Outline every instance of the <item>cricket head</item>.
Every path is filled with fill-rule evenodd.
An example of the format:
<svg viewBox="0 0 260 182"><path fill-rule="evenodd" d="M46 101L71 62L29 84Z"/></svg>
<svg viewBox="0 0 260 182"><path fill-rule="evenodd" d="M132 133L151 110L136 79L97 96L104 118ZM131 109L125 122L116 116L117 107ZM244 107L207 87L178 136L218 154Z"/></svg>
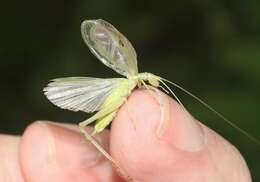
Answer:
<svg viewBox="0 0 260 182"><path fill-rule="evenodd" d="M151 85L155 87L159 87L160 83L160 79L161 81L160 77L153 74L151 73L145 72L143 73L139 73L137 77L138 81L138 82L142 83L142 82L146 81Z"/></svg>

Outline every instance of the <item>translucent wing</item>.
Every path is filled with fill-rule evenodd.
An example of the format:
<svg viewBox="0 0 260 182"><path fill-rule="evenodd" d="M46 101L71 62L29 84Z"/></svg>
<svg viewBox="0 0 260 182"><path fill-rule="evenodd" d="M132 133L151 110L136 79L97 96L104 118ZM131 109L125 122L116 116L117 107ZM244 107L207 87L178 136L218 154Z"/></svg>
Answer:
<svg viewBox="0 0 260 182"><path fill-rule="evenodd" d="M118 79L104 79L85 77L69 77L67 78L61 78L52 80L44 90L44 92L48 99L54 104L64 109L68 109L74 111L83 111L89 113L100 110L100 108L104 102L107 97L116 86L120 78Z"/></svg>
<svg viewBox="0 0 260 182"><path fill-rule="evenodd" d="M81 28L82 36L84 40L93 54L99 59L107 66L111 68L120 74L126 76L126 77L136 75L138 74L137 61L136 53L133 47L129 41L114 27L110 24L103 20L100 19L96 20L87 20L82 23Z"/></svg>

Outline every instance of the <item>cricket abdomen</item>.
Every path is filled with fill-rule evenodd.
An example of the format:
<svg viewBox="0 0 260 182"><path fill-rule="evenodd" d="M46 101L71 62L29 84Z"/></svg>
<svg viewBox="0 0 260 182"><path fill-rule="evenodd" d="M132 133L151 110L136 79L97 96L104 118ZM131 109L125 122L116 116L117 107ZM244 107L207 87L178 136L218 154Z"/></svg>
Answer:
<svg viewBox="0 0 260 182"><path fill-rule="evenodd" d="M131 93L131 92L135 87L137 83L133 80L123 78L118 81L117 87L115 87L102 105L102 108L111 107L109 106L113 103L120 103L124 101Z"/></svg>

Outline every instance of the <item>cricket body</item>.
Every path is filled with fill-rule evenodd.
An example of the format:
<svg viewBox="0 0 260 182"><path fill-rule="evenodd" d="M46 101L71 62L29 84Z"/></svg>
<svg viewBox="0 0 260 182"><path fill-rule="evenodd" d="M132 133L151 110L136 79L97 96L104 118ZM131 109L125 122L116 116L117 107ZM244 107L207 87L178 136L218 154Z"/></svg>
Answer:
<svg viewBox="0 0 260 182"><path fill-rule="evenodd" d="M87 77L76 77L60 78L52 80L44 90L44 92L48 99L54 104L64 109L68 109L74 111L81 111L89 113L96 112L93 116L84 121L79 124L80 130L84 133L85 137L95 145L97 149L105 155L120 172L121 174L123 173L119 166L107 152L94 140L93 135L102 131L111 123L121 105L126 102L127 98L135 87L147 87L146 82L153 87L159 87L162 78L150 73L138 73L136 52L131 44L119 31L106 21L99 19L97 20L87 20L82 23L81 28L82 37L92 53L103 63L126 78L110 78L106 79ZM95 123L93 132L89 135L86 130L86 126L94 122ZM129 179L125 174L124 177Z"/></svg>
<svg viewBox="0 0 260 182"><path fill-rule="evenodd" d="M79 124L82 131L84 127L93 122L95 122L95 126L92 135L101 131L111 122L120 106L124 103L135 87L140 87L144 86L146 82L154 87L158 87L160 83L160 77L154 75L150 73L138 73L137 62L137 57L134 49L129 41L117 30L110 24L103 20L100 19L96 20L87 20L82 23L81 28L82 36L85 42L88 46L90 50L100 61L120 74L127 78L117 78L105 79L85 77L74 77L54 79L44 90L45 94L50 101L61 108L77 111L83 111L89 113L97 111L97 113L88 119Z"/></svg>
<svg viewBox="0 0 260 182"><path fill-rule="evenodd" d="M133 89L137 86L141 87L146 81L153 86L158 87L159 85L158 77L152 74L148 73L138 73L137 60L136 52L130 42L117 29L107 22L103 20L99 19L97 20L88 20L83 22L81 26L82 37L90 49L91 52L102 62L109 67L113 69L120 74L127 77L125 78L114 79L116 83L114 87L109 94L104 100L103 103L101 103L99 111L92 117L85 121L80 123L80 128L84 127L90 123L96 121L96 123L92 135L96 133L101 132L112 120L116 114L119 107L125 102L127 98L131 93Z"/></svg>
<svg viewBox="0 0 260 182"><path fill-rule="evenodd" d="M81 128L84 127L93 122L96 121L92 135L93 135L100 132L105 129L106 126L110 124L116 114L117 111L121 105L125 102L126 102L127 98L132 92L132 90L138 86L139 88L143 87L147 87L145 83L146 82L148 82L151 86L156 87L158 87L160 83L158 82L159 77L155 76L154 74L148 73L144 72L146 73L140 73L135 76L130 76L127 78L123 78L116 80L118 81L116 86L107 97L104 101L100 107L100 111L95 114L95 115L83 122L79 124Z"/></svg>
<svg viewBox="0 0 260 182"><path fill-rule="evenodd" d="M117 29L107 22L98 18L97 20L87 20L82 23L81 28L82 37L90 50L101 62L126 78L110 78L106 79L89 77L76 77L60 78L52 80L44 90L44 92L48 99L54 104L64 109L68 109L74 111L82 111L88 113L96 112L94 115L86 120L79 123L79 127L86 137L103 155L109 159L116 168L125 178L130 179L121 169L117 163L96 141L93 137L93 135L102 131L111 123L119 108L126 102L127 98L136 87L144 87L148 89L152 88L159 87L168 93L170 92L181 105L182 105L179 99L165 83L168 82L192 97L217 115L233 127L257 143L260 144L259 140L258 140L223 116L199 98L175 83L150 73L138 73L136 52L131 44ZM94 122L95 122L94 129L91 135L86 132L86 126ZM151 87L147 87L148 83Z"/></svg>

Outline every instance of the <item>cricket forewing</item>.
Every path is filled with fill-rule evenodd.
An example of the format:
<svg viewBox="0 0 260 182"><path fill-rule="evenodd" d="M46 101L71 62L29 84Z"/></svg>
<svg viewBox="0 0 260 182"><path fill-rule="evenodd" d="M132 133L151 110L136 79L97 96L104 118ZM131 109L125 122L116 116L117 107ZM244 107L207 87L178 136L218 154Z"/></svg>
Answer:
<svg viewBox="0 0 260 182"><path fill-rule="evenodd" d="M127 77L134 76L138 74L137 62L137 58L136 53L133 47L129 41L113 26L104 20L99 19L97 20L87 20L82 23L81 28L82 37L89 48L94 55L107 66L111 68L120 74Z"/></svg>

